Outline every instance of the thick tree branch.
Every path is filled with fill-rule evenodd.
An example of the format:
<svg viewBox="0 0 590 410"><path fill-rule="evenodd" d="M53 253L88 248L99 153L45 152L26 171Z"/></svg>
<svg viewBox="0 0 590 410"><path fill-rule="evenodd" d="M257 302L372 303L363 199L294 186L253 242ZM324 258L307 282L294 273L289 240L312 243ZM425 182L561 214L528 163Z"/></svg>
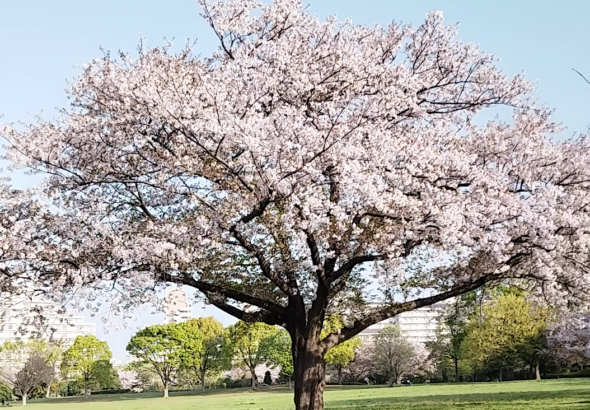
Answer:
<svg viewBox="0 0 590 410"><path fill-rule="evenodd" d="M168 273L162 273L161 276L163 280L173 283L181 283L199 290L208 295L216 294L243 303L249 304L266 310L276 315L286 319L287 315L287 310L283 307L275 303L259 298L245 294L241 292L196 280L187 276L173 276Z"/></svg>
<svg viewBox="0 0 590 410"><path fill-rule="evenodd" d="M455 297L479 288L488 283L500 278L499 272L485 275L474 281L459 285L445 292L432 296L418 299L411 301L389 305L381 309L377 308L373 312L369 313L362 319L356 320L350 328L344 328L336 332L329 335L322 340L322 346L325 351L353 337L366 328L403 312L413 310Z"/></svg>
<svg viewBox="0 0 590 410"><path fill-rule="evenodd" d="M351 259L343 265L331 275L328 278L329 282L332 283L337 280L341 277L349 273L357 266L363 263L377 260L381 258L381 255L365 255L361 256L358 256Z"/></svg>

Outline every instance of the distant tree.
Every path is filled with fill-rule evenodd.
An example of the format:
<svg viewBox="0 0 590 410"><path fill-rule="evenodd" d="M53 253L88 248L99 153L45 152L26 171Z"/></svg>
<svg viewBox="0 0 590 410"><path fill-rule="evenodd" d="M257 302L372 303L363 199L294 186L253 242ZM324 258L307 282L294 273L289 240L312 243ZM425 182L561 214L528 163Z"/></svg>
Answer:
<svg viewBox="0 0 590 410"><path fill-rule="evenodd" d="M343 372L344 379L353 382L362 382L372 377L376 371L373 361L373 346L370 344L363 344L355 350L354 360L344 367Z"/></svg>
<svg viewBox="0 0 590 410"><path fill-rule="evenodd" d="M414 356L414 348L402 333L398 326L387 325L379 331L375 337L374 343L373 358L376 369L382 373L388 380L388 384L391 386L395 383L399 384L404 373L410 370L410 366Z"/></svg>
<svg viewBox="0 0 590 410"><path fill-rule="evenodd" d="M222 370L224 366L223 346L224 342L224 329L222 324L213 317L203 317L189 320L178 325L183 327L185 336L182 341L183 349L181 352L181 366L199 381L202 389L205 389L206 379L210 373Z"/></svg>
<svg viewBox="0 0 590 410"><path fill-rule="evenodd" d="M164 397L169 397L169 386L175 382L178 371L182 364L182 359L183 351L186 347L186 332L184 328L178 324L168 324L150 326L142 329L133 336L127 346L127 350L130 354L141 362L149 364L158 375L162 383L164 392Z"/></svg>
<svg viewBox="0 0 590 410"><path fill-rule="evenodd" d="M483 306L481 318L473 319L470 324L464 343L468 355L478 366L498 370L498 380L503 381L503 370L514 367L521 360L535 368L536 378L540 379L539 364L539 359L543 351L548 314L547 309L527 301L524 295L513 291L503 291L489 303Z"/></svg>
<svg viewBox="0 0 590 410"><path fill-rule="evenodd" d="M435 339L426 343L431 359L437 362L438 366L444 368L447 361L451 362L454 373L454 381L460 382L460 369L459 362L464 352L462 345L467 333L467 329L470 319L474 315L476 308L476 295L474 291L457 298L451 303L447 307L439 321L439 325L435 333Z"/></svg>
<svg viewBox="0 0 590 410"><path fill-rule="evenodd" d="M26 341L7 342L2 345L0 354L4 362L9 364L5 370L14 374L14 370L19 368L34 354L45 359L46 363L52 371L44 372L46 379L42 381L46 388L46 396L49 395L51 384L56 376L61 359L61 350L56 343L49 343L43 339L32 338Z"/></svg>
<svg viewBox="0 0 590 410"><path fill-rule="evenodd" d="M256 372L256 367L261 364L265 364L271 361L274 357L275 351L272 347L272 341L279 340L275 337L280 331L277 327L264 324L265 323L248 323L240 321L229 327L227 332L228 350L227 350L235 365L247 368L250 372L252 376L251 387L256 388L257 379Z"/></svg>
<svg viewBox="0 0 590 410"><path fill-rule="evenodd" d="M118 370L118 374L122 389L133 389L137 388L141 386L141 380L137 371L133 370Z"/></svg>
<svg viewBox="0 0 590 410"><path fill-rule="evenodd" d="M586 312L571 312L560 316L549 325L547 335L547 353L553 360L557 366L559 374L562 367L566 366L570 367L576 365L582 367L586 365L590 362L590 315Z"/></svg>
<svg viewBox="0 0 590 410"><path fill-rule="evenodd" d="M89 395L92 384L104 382L106 370L110 364L112 354L108 346L107 342L100 340L94 336L78 336L75 340L73 345L64 352L61 370L66 379L72 375L79 378L83 382L85 396Z"/></svg>
<svg viewBox="0 0 590 410"><path fill-rule="evenodd" d="M266 352L267 357L270 364L280 369L280 377L287 379L290 388L291 388L293 373L293 362L291 348L291 338L288 332L283 329L279 329L277 332L262 341L262 350Z"/></svg>
<svg viewBox="0 0 590 410"><path fill-rule="evenodd" d="M58 374L61 363L63 359L63 353L64 353L61 340L57 340L47 344L46 348L42 350L43 353L46 358L46 362L49 367L52 371L47 373L47 378L43 382L46 387L46 397L49 397L51 392L51 387Z"/></svg>
<svg viewBox="0 0 590 410"><path fill-rule="evenodd" d="M343 372L344 367L354 360L355 354L355 350L362 345L360 338L356 336L328 350L324 357L325 360L328 365L332 365L337 371L337 380L338 384L342 384ZM328 315L324 321L324 326L321 337L325 337L339 329L343 328L344 325L339 315L333 314L335 315Z"/></svg>
<svg viewBox="0 0 590 410"><path fill-rule="evenodd" d="M94 384L97 388L102 389L119 389L121 386L118 373L114 368L111 362L106 360L100 360L95 362L92 370L94 379Z"/></svg>
<svg viewBox="0 0 590 410"><path fill-rule="evenodd" d="M4 365L0 372L3 379L13 386L18 395L22 397L25 403L32 390L48 380L54 378L54 373L53 369L48 362L49 356L49 346L45 340L41 339L30 339L26 341L21 341L7 342L2 345L0 354L1 354ZM32 371L39 371L39 377L43 378L38 384L29 389L28 385L33 379L30 373ZM45 367L40 366L40 358L45 363Z"/></svg>
<svg viewBox="0 0 590 410"><path fill-rule="evenodd" d="M9 402L13 400L13 394L11 386L4 382L0 382L0 404L3 406Z"/></svg>
<svg viewBox="0 0 590 410"><path fill-rule="evenodd" d="M29 395L35 388L40 387L43 382L47 379L47 374L54 372L48 365L44 356L34 353L27 359L21 367L20 365L18 371L3 372L3 376L13 388L16 395L21 397L23 406L27 406L27 400Z"/></svg>

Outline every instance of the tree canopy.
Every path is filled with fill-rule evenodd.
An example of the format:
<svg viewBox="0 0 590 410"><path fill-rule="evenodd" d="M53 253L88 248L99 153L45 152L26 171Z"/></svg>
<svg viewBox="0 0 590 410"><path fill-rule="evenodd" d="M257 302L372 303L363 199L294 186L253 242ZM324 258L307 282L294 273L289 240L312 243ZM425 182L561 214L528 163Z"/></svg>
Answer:
<svg viewBox="0 0 590 410"><path fill-rule="evenodd" d="M169 388L176 380L178 371L182 365L183 358L186 347L197 350L201 348L202 342L201 335L190 332L180 324L172 323L165 325L153 325L140 330L132 337L127 346L127 351L141 363L149 364L157 374L161 380L164 390L164 397L169 397Z"/></svg>
<svg viewBox="0 0 590 410"><path fill-rule="evenodd" d="M489 303L484 306L481 317L475 317L470 324L470 328L464 341L466 349L474 353L470 357L479 365L491 366L499 371L499 379L502 380L502 370L513 366L519 360L526 360L532 365L538 366L544 345L545 331L547 327L548 313L547 308L534 305L525 299L525 296L510 292L496 297L493 303Z"/></svg>
<svg viewBox="0 0 590 410"><path fill-rule="evenodd" d="M185 336L182 341L183 349L181 353L181 366L186 369L200 381L202 389L205 389L206 379L211 373L222 370L225 364L224 357L224 329L222 324L213 317L203 317L201 318L191 319L179 325L183 327Z"/></svg>
<svg viewBox="0 0 590 410"><path fill-rule="evenodd" d="M495 57L457 39L457 27L444 25L441 13L431 13L417 28L397 23L371 28L332 18L321 21L298 1L276 0L268 5L248 0L200 1L203 18L219 39L219 49L204 58L188 49L173 54L170 48L140 48L137 58L125 53L91 60L68 90L70 104L55 121L40 120L22 129L6 126L2 133L10 145L8 157L17 164L48 176L43 193L60 215L36 210L19 225L32 241L6 240L25 252L8 252L5 260L24 259L27 269L3 266L5 283L34 280L34 289L55 297L76 294L89 305L106 302L119 314L139 303L155 302L158 289L168 283L188 285L200 291L209 303L241 320L284 326L292 337L297 410L321 409L326 352L370 326L391 316L469 292L493 281L513 280L554 300L566 301L568 295L584 298L590 288L587 274L589 233L590 143L585 137L559 142L550 139L559 129L551 120L550 111L534 101L530 85L521 74L511 78L497 69ZM512 122L495 119L483 124L473 119L485 109L502 105L512 109ZM341 328L322 338L325 314L347 312ZM19 206L1 211L11 226L18 219ZM429 259L425 269L405 269L416 264L416 257Z"/></svg>
<svg viewBox="0 0 590 410"><path fill-rule="evenodd" d="M91 387L91 382L104 383L110 383L110 379L112 374L112 366L110 362L112 354L108 346L107 342L100 340L91 334L90 336L77 336L73 344L64 353L60 370L66 379L73 376L81 379L84 385L86 395ZM105 370L109 373L105 375Z"/></svg>
<svg viewBox="0 0 590 410"><path fill-rule="evenodd" d="M270 363L276 355L276 346L272 344L279 339L275 338L280 331L276 326L272 326L261 323L249 323L240 321L229 327L227 331L227 353L235 366L247 368L250 371L252 379L252 388L256 388L257 378L255 371L258 365Z"/></svg>

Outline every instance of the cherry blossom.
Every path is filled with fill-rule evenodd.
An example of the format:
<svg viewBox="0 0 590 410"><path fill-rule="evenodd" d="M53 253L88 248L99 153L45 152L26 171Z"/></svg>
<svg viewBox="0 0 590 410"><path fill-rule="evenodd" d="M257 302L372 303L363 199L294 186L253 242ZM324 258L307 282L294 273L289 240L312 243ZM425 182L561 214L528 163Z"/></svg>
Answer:
<svg viewBox="0 0 590 410"><path fill-rule="evenodd" d="M120 316L141 303L157 303L157 289L170 283L195 287L207 302L240 319L285 326L293 341L296 409L321 409L326 351L375 323L399 313L444 300L494 282L511 280L554 302L584 297L590 289L588 276L590 159L588 139L582 137L558 143L551 139L560 128L550 120L550 111L533 101L531 85L520 75L511 78L495 67L495 57L457 39L457 26L444 26L441 13L430 13L418 28L395 23L370 28L331 18L321 21L297 1L277 0L268 5L248 0L202 1L203 16L219 39L219 49L207 58L186 49L174 55L168 47L149 49L143 44L136 59L124 53L118 58L105 57L89 62L67 93L72 104L53 122L41 119L19 130L6 125L2 133L9 142L9 158L17 165L48 175L42 192L59 212L61 222L52 224L59 264L51 280L42 281L40 288L53 295L76 295L80 305L93 309L105 302ZM500 105L512 109L512 121L493 120L481 126L478 113ZM319 340L325 314L342 313L345 327Z"/></svg>
<svg viewBox="0 0 590 410"><path fill-rule="evenodd" d="M586 312L564 314L559 320L549 326L547 337L547 352L557 361L559 365L565 364L569 366L577 364L585 365L590 359L590 315Z"/></svg>

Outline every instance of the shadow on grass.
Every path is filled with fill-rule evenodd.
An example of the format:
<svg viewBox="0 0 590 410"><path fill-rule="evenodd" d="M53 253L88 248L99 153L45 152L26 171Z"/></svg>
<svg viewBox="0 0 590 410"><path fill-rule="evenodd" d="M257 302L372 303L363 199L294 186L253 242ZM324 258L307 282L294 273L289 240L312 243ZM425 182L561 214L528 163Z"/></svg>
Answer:
<svg viewBox="0 0 590 410"><path fill-rule="evenodd" d="M101 402L108 402L127 401L159 398L163 398L162 392L145 392L141 393L130 393L106 395L96 395L88 397L80 396L74 396L58 398L40 399L30 400L30 402L38 403L51 404L84 403ZM259 394L291 393L294 392L285 386L276 386L271 387L266 387L253 390L250 388L212 389L183 391L170 391L170 397L184 397L189 396L196 397L203 397L221 395L228 395Z"/></svg>
<svg viewBox="0 0 590 410"><path fill-rule="evenodd" d="M510 406L515 409L514 402L532 402L537 410L542 409L548 404L552 408L590 408L588 398L589 392L587 379L571 379L558 385L552 385L553 381L541 381L539 386L546 384L543 389L526 390L527 386L523 386L524 391L468 393L469 388L475 384L451 384L447 386L464 386L466 393L460 392L453 394L424 394L422 389L432 385L418 385L410 387L394 387L367 385L327 386L326 392L377 390L380 396L385 389L395 391L402 389L411 395L399 396L395 393L381 397L371 397L366 395L355 399L348 394L346 400L326 396L326 409L412 409L416 408L425 409L437 409L469 407L476 407L481 404L489 406L493 404L500 408ZM252 390L248 388L216 389L181 391L170 391L171 397L180 397L193 396L198 401L198 397L243 395L294 394L287 386L272 386ZM147 392L110 395L97 395L86 398L82 396L72 397L34 400L35 403L55 404L129 401L156 398L162 398L162 392ZM493 385L499 386L495 383L476 383L480 386ZM502 385L507 385L521 382L503 382ZM437 387L444 387L446 384L436 384ZM562 388L564 384L569 386L568 390ZM543 406L537 406L536 403L543 403Z"/></svg>

